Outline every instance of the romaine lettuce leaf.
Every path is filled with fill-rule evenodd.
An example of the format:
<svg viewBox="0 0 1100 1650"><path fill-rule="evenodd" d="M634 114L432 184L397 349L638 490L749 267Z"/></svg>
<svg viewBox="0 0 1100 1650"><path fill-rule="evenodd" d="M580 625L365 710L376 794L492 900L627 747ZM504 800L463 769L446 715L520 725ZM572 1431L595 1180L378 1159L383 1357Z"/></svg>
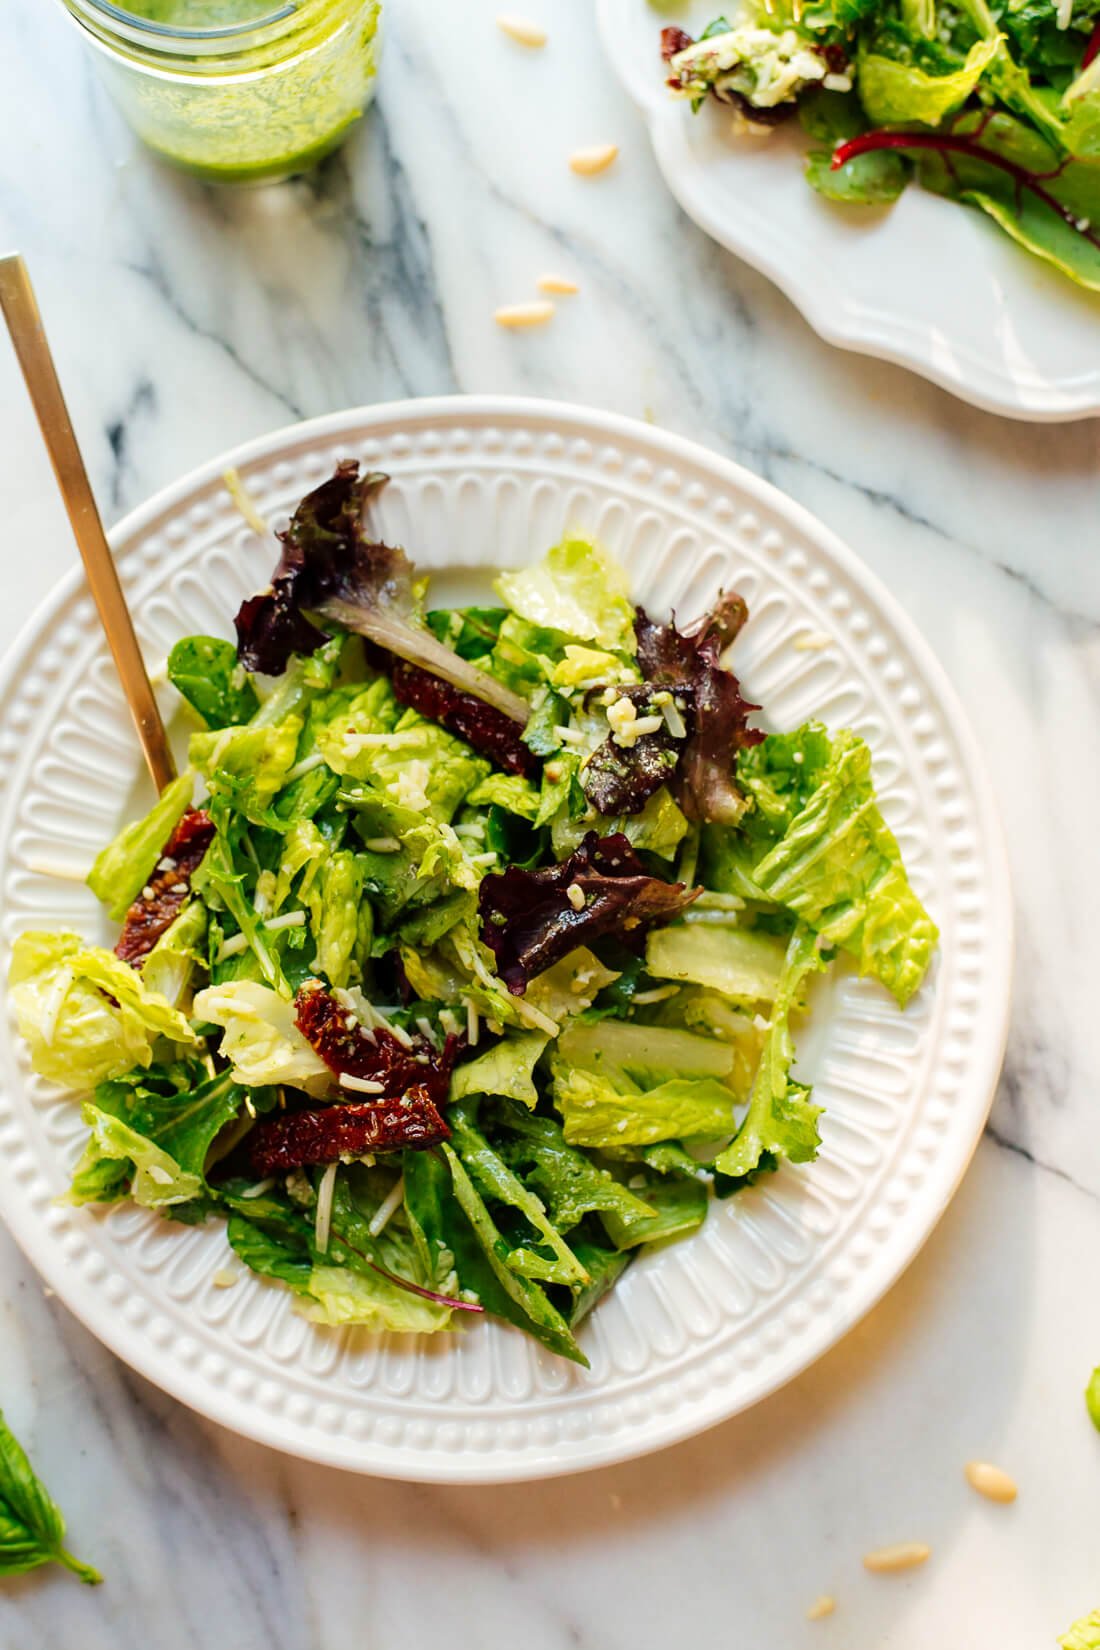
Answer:
<svg viewBox="0 0 1100 1650"><path fill-rule="evenodd" d="M816 1123L822 1109L811 1102L809 1088L789 1077L795 1050L789 1024L791 1014L800 1006L802 988L809 975L825 967L818 939L809 928L800 923L790 939L782 975L772 1011L772 1025L753 1084L749 1108L734 1139L715 1159L716 1171L735 1180L754 1174L763 1162L785 1158L797 1163L814 1159L820 1142Z"/></svg>
<svg viewBox="0 0 1100 1650"><path fill-rule="evenodd" d="M567 1143L561 1123L550 1117L531 1114L513 1104L498 1106L494 1114L499 1125L498 1144L500 1153L540 1195L557 1230L569 1233L590 1213L615 1214L621 1225L648 1219L656 1212L653 1202L634 1193L586 1154ZM579 1245L573 1244L574 1251L579 1254Z"/></svg>
<svg viewBox="0 0 1100 1650"><path fill-rule="evenodd" d="M552 1053L568 1066L578 1066L614 1081L625 1078L628 1084L646 1089L674 1078L712 1078L726 1083L733 1069L735 1056L730 1044L674 1028L604 1018L597 1021L578 1021L565 1028Z"/></svg>
<svg viewBox="0 0 1100 1650"><path fill-rule="evenodd" d="M646 969L654 978L692 982L732 998L769 1002L774 1000L783 968L784 943L772 935L745 928L715 924L695 924L652 930L646 942Z"/></svg>
<svg viewBox="0 0 1100 1650"><path fill-rule="evenodd" d="M776 843L756 862L751 875L768 896L791 909L829 945L840 946L856 958L861 972L879 978L903 1007L923 981L939 933L911 889L896 840L883 819L874 796L869 748L855 734L841 731L832 741L829 761L807 802ZM743 759L746 766L766 762L767 743Z"/></svg>
<svg viewBox="0 0 1100 1650"><path fill-rule="evenodd" d="M122 921L134 900L148 881L174 828L191 802L194 788L194 774L188 770L167 786L159 799L143 819L128 824L97 857L87 879L88 886L107 907L110 915L115 921Z"/></svg>
<svg viewBox="0 0 1100 1650"><path fill-rule="evenodd" d="M484 1053L459 1065L452 1074L450 1093L453 1101L479 1095L499 1096L514 1099L531 1108L537 1105L539 1097L533 1078L533 1071L549 1040L546 1034L539 1032L511 1032Z"/></svg>
<svg viewBox="0 0 1100 1650"><path fill-rule="evenodd" d="M995 37L974 41L962 66L950 72L931 74L911 61L903 61L872 51L860 52L858 66L858 86L866 115L872 125L902 125L916 123L936 127L958 109L972 93L998 54L999 40Z"/></svg>
<svg viewBox="0 0 1100 1650"><path fill-rule="evenodd" d="M304 721L303 715L292 713L269 725L255 723L196 733L191 736L189 754L192 765L204 778L212 796L223 796L241 813L262 823L268 806L286 782L286 776L295 763Z"/></svg>
<svg viewBox="0 0 1100 1650"><path fill-rule="evenodd" d="M209 987L195 995L194 1016L223 1029L219 1052L230 1061L235 1078L244 1087L284 1084L302 1089L316 1097L327 1094L332 1085L331 1073L296 1026L294 1004L269 987L250 980L236 980Z"/></svg>
<svg viewBox="0 0 1100 1650"><path fill-rule="evenodd" d="M134 1067L151 1064L155 1039L163 1037L187 1046L196 1042L189 1021L135 971L106 950L85 946L76 934L31 932L19 936L14 943L8 983L20 1033L27 1042L35 1070L51 1080L77 1090L87 1090Z"/></svg>
<svg viewBox="0 0 1100 1650"><path fill-rule="evenodd" d="M552 1061L554 1101L564 1120L564 1137L569 1144L593 1148L648 1145L660 1141L696 1137L721 1138L730 1136L735 1128L733 1097L729 1087L713 1078L674 1078L643 1090L621 1076L611 1077L567 1064L561 1057Z"/></svg>
<svg viewBox="0 0 1100 1650"><path fill-rule="evenodd" d="M150 990L157 992L175 1007L179 1006L191 984L196 967L205 967L206 959L204 944L207 928L207 912L201 900L191 899L144 958L141 972L143 981Z"/></svg>
<svg viewBox="0 0 1100 1650"><path fill-rule="evenodd" d="M645 1200L653 1208L649 1215L623 1215L619 1210L608 1210L600 1215L610 1240L621 1250L629 1250L648 1243L666 1242L687 1236L705 1221L708 1205L707 1187L700 1179L677 1177L658 1183L647 1183L644 1192Z"/></svg>
<svg viewBox="0 0 1100 1650"><path fill-rule="evenodd" d="M1100 1650L1100 1609L1095 1609L1074 1623L1065 1635L1059 1639L1061 1650Z"/></svg>
<svg viewBox="0 0 1100 1650"><path fill-rule="evenodd" d="M447 1119L452 1131L452 1147L483 1197L516 1211L534 1234L536 1244L551 1252L547 1258L525 1241L515 1243L504 1257L504 1263L513 1271L540 1281L570 1286L586 1282L587 1275L550 1218L540 1197L520 1179L492 1146L477 1126L476 1102L467 1100L454 1103L448 1110Z"/></svg>
<svg viewBox="0 0 1100 1650"><path fill-rule="evenodd" d="M75 1203L110 1200L121 1195L127 1182L133 1199L144 1207L157 1208L189 1201L205 1192L204 1167L210 1146L223 1127L237 1117L245 1096L227 1071L208 1079L197 1062L97 1086L94 1102L86 1102L81 1112L92 1133L74 1172L68 1200Z"/></svg>
<svg viewBox="0 0 1100 1650"><path fill-rule="evenodd" d="M634 654L634 613L624 571L595 545L581 539L567 539L550 551L540 563L499 576L494 587L516 615L532 624L560 632L581 642L594 642L602 650Z"/></svg>
<svg viewBox="0 0 1100 1650"><path fill-rule="evenodd" d="M447 1212L431 1182L433 1154L409 1154L416 1160L412 1168L418 1217L429 1244L442 1238L455 1256L459 1278L466 1287L474 1287L485 1309L520 1326L556 1353L588 1368L588 1360L575 1341L567 1321L549 1299L541 1285L508 1267L505 1259L509 1248L456 1152L446 1142L440 1147L451 1174L454 1198L468 1225L465 1232ZM433 1225L426 1224L434 1210ZM407 1180L411 1170L406 1159Z"/></svg>
<svg viewBox="0 0 1100 1650"><path fill-rule="evenodd" d="M522 775L491 773L475 782L465 799L467 806L474 808L497 806L532 823L538 814L540 806L540 790Z"/></svg>

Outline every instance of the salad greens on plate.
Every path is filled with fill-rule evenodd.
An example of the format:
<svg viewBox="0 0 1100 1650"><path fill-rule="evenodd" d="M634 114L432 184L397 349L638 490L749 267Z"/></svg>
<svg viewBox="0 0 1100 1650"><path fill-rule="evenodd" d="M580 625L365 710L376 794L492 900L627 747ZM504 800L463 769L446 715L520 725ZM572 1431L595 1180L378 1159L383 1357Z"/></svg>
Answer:
<svg viewBox="0 0 1100 1650"><path fill-rule="evenodd" d="M346 462L298 505L269 584L236 614L237 643L192 635L172 648L167 673L193 714L189 769L101 853L87 881L122 928L113 952L71 933L25 933L14 943L9 994L37 1071L79 1093L88 1135L67 1195L77 1205L131 1201L181 1223L221 1220L238 1262L289 1292L316 1323L422 1333L454 1330L489 1312L584 1365L576 1329L642 1250L695 1232L712 1202L817 1153L819 1106L794 1068L793 1028L812 982L843 955L905 1005L921 984L937 940L875 799L869 750L855 734L814 724L765 736L725 659L748 613L732 592L686 628L634 605L624 571L591 542L569 537L537 563L498 577L494 605L439 609L403 551L371 538L363 514L386 479Z"/></svg>
<svg viewBox="0 0 1100 1650"><path fill-rule="evenodd" d="M762 133L796 111L811 141L804 168L811 187L834 201L867 205L891 204L914 179L928 190L982 210L1017 242L1085 287L1100 291L1100 0L827 0L740 0L728 16L716 18L697 40L675 25L662 31L668 88L697 107L712 97L735 109L737 122Z"/></svg>

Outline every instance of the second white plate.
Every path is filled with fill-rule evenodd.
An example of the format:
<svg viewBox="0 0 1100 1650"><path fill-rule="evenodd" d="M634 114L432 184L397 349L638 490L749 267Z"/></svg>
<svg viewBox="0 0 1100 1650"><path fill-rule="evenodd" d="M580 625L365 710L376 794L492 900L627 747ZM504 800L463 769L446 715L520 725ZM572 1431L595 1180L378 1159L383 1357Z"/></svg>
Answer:
<svg viewBox="0 0 1100 1650"><path fill-rule="evenodd" d="M931 978L903 1016L876 985L841 974L799 1035L800 1061L825 1107L822 1156L715 1207L698 1236L641 1259L583 1329L590 1372L551 1357L518 1332L490 1322L454 1336L383 1338L319 1330L294 1313L289 1293L249 1275L227 1290L212 1283L229 1259L222 1223L186 1229L128 1205L101 1212L58 1204L84 1133L74 1102L34 1077L11 1025L0 1026L0 1208L45 1280L94 1333L143 1375L218 1422L287 1451L360 1471L440 1481L491 1481L552 1475L636 1455L703 1428L770 1393L833 1344L883 1293L926 1238L960 1178L983 1126L1004 1049L1011 951L1011 899L995 805L964 716L940 668L896 604L859 561L801 509L737 466L649 426L556 404L468 397L351 411L267 436L183 479L126 520L113 535L123 582L150 663L189 631L229 635L237 603L269 578L274 551L241 523L220 478L235 463L268 521L283 521L303 493L350 455L393 476L377 507L379 529L439 576L441 600L486 593L486 570L534 560L571 528L597 536L629 569L636 596L657 613L699 614L725 585L746 595L752 620L737 645L737 670L774 727L816 716L868 739L884 810L902 846L915 886L943 931ZM113 940L93 896L79 883L42 875L37 863L83 865L139 805L140 755L90 600L75 572L30 623L0 678L0 969L15 933L61 927ZM812 631L829 645L806 651L793 644Z"/></svg>
<svg viewBox="0 0 1100 1650"><path fill-rule="evenodd" d="M765 139L732 136L730 114L711 104L698 114L665 91L659 49L660 28L666 21L697 32L722 11L720 0L695 0L666 14L645 0L597 0L604 50L646 118L659 166L674 197L699 227L778 284L820 335L831 343L908 367L963 399L992 412L1030 421L1069 420L1100 413L1100 300L1021 249L981 214L911 187L893 207L880 210L839 206L818 196L802 177L802 137L794 120Z"/></svg>

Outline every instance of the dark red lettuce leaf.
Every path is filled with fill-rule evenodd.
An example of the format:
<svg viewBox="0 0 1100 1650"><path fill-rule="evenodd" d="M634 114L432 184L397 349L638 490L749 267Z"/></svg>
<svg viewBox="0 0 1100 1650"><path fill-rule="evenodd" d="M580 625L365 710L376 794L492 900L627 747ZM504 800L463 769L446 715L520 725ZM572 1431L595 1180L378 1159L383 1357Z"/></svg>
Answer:
<svg viewBox="0 0 1100 1650"><path fill-rule="evenodd" d="M764 733L747 725L749 715L759 707L743 699L737 677L718 663L721 655L736 637L748 617L746 604L737 594L721 596L714 609L685 630L652 621L640 607L636 611L637 662L648 683L674 690L690 732L681 754L673 785L678 800L688 818L735 825L744 811L744 800L734 781L737 751L762 741Z"/></svg>
<svg viewBox="0 0 1100 1650"><path fill-rule="evenodd" d="M156 943L180 913L189 897L191 876L201 862L215 833L215 825L209 814L200 809L188 808L184 812L162 850L160 861L142 892L129 908L114 952L120 959L138 968Z"/></svg>
<svg viewBox="0 0 1100 1650"><path fill-rule="evenodd" d="M280 539L284 549L268 590L245 602L237 614L238 656L247 669L276 675L285 670L291 652L312 653L326 637L310 614L355 633L485 701L522 726L528 716L527 702L439 641L417 618L412 565L402 549L368 539L361 519L366 502L389 478L374 472L360 479L356 461L340 463L333 476L302 500Z"/></svg>
<svg viewBox="0 0 1100 1650"><path fill-rule="evenodd" d="M600 813L607 816L633 815L641 811L647 801L662 785L670 783L678 762L680 745L665 726L660 731L640 736L632 747L622 747L610 736L594 752L580 773L580 783L589 803ZM631 700L639 717L661 713L660 707L652 704L654 689L649 684L622 687L618 694Z"/></svg>
<svg viewBox="0 0 1100 1650"><path fill-rule="evenodd" d="M426 671L396 658L392 663L391 678L396 699L465 740L472 748L508 772L534 779L540 771L540 764L522 741L522 731L516 721L485 701Z"/></svg>
<svg viewBox="0 0 1100 1650"><path fill-rule="evenodd" d="M498 972L512 993L520 996L533 978L574 949L610 934L629 945L641 940L651 924L673 920L696 896L697 890L688 890L683 883L670 884L649 875L626 836L620 832L601 838L592 830L567 861L529 872L513 867L500 874L485 876L479 890L479 909L482 939L495 956ZM584 904L576 908L566 890L578 888Z"/></svg>
<svg viewBox="0 0 1100 1650"><path fill-rule="evenodd" d="M253 1171L260 1178L309 1165L332 1162L343 1156L358 1157L369 1152L427 1148L449 1138L450 1132L425 1084L410 1087L401 1098L382 1099L374 1102L338 1104L262 1119L247 1138Z"/></svg>
<svg viewBox="0 0 1100 1650"><path fill-rule="evenodd" d="M295 1000L296 1025L316 1052L337 1077L343 1074L381 1083L386 1096L399 1096L420 1087L439 1105L445 1101L460 1039L448 1036L441 1051L425 1037L411 1037L409 1047L392 1032L382 1028L367 1030L319 980L307 980L298 990Z"/></svg>

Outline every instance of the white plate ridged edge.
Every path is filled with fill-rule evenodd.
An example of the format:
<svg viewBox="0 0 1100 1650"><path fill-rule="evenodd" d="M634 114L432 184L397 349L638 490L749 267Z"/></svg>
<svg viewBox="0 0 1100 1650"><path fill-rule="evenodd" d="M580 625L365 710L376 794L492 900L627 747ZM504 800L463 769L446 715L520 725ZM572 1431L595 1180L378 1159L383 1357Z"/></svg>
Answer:
<svg viewBox="0 0 1100 1650"><path fill-rule="evenodd" d="M1077 420L1100 413L1100 367L1095 363L1100 301L1023 251L973 212L912 187L888 213L828 206L807 186L789 133L758 143L745 139L745 164L732 174L730 145L703 135L721 118L712 109L693 119L689 106L665 93L657 38L664 18L644 0L597 0L597 19L606 57L646 121L658 166L675 200L700 229L776 283L824 341L905 367L983 410L1030 422ZM667 19L688 28L709 20L722 6L696 1L689 16L680 11Z"/></svg>
<svg viewBox="0 0 1100 1650"><path fill-rule="evenodd" d="M634 1266L582 1335L594 1369L580 1373L494 1323L425 1343L340 1336L303 1324L283 1292L252 1278L220 1291L209 1280L227 1260L222 1228L180 1229L129 1207L106 1215L56 1205L81 1133L77 1109L32 1076L7 1018L0 1032L0 1195L8 1226L49 1285L104 1344L151 1381L218 1423L293 1454L365 1472L425 1481L490 1482L551 1476L634 1456L692 1434L760 1400L823 1354L875 1303L921 1247L961 1178L988 1114L1006 1039L1012 944L1012 903L999 820L977 746L943 671L893 599L838 540L764 481L686 441L613 415L544 402L480 396L410 402L340 413L255 440L167 488L120 524L112 540L149 659L190 627L227 629L235 598L266 578L272 556L239 521L220 484L224 467L236 464L267 517L276 518L345 455L391 471L379 525L428 567L518 562L541 553L568 525L595 531L625 558L641 598L694 614L726 580L746 590L754 619L737 645L744 685L785 726L820 706L831 723L853 725L871 740L884 808L944 937L931 979L903 1017L874 985L844 977L804 1039L826 1109L822 1158L716 1208L699 1236ZM99 923L86 890L27 871L26 852L84 860L121 819L140 760L86 593L74 572L30 621L0 674L0 879L4 970L12 934L30 927ZM836 646L808 653L790 646L799 631L829 632Z"/></svg>

